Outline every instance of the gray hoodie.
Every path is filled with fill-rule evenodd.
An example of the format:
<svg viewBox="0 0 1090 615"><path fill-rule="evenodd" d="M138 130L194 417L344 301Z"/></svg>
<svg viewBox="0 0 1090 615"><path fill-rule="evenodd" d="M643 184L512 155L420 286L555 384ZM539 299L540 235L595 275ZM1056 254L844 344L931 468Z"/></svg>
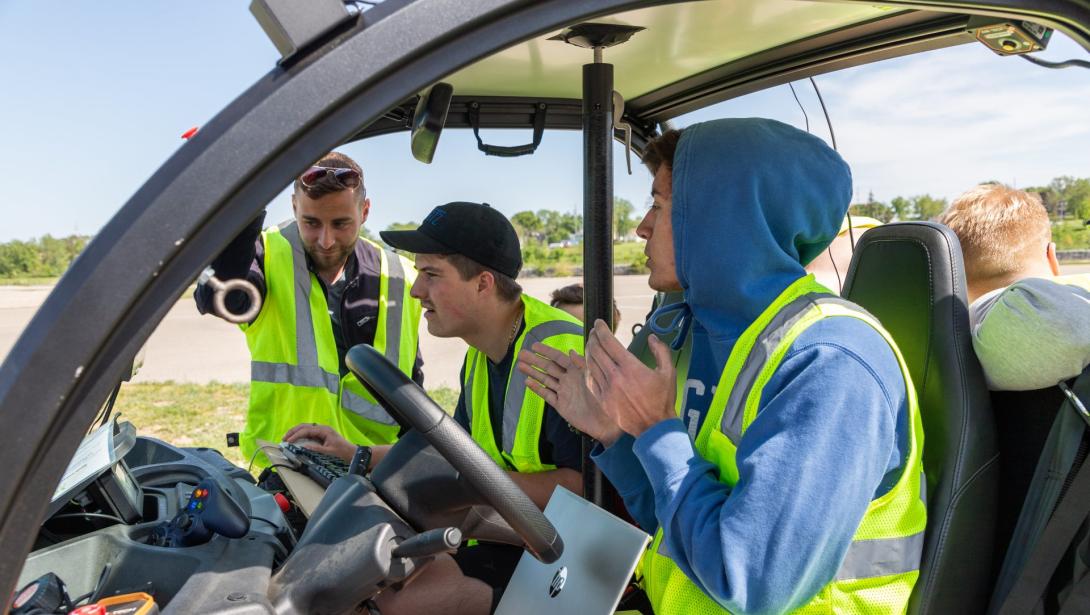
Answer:
<svg viewBox="0 0 1090 615"><path fill-rule="evenodd" d="M1028 278L981 296L969 307L973 346L983 368L989 388L993 390L1032 390L1050 387L1080 374L1090 362L1090 273L1049 278Z"/></svg>

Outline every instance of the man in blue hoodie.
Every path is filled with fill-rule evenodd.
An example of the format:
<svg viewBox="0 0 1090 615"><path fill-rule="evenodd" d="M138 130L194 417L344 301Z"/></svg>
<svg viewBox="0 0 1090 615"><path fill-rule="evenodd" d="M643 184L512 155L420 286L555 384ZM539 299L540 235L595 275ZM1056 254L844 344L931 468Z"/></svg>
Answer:
<svg viewBox="0 0 1090 615"><path fill-rule="evenodd" d="M654 174L653 204L637 231L647 242L649 284L658 291L684 291L685 303L662 309L680 310L689 323L687 373L679 373L667 346L652 335L649 342L656 366L647 368L598 321L587 344L586 361L537 347L520 355L520 369L537 379L531 385L573 425L600 441L592 457L618 490L637 523L656 536L639 567L655 613L777 613L789 611L903 613L918 575L926 513L922 495L922 427L909 374L892 339L871 316L818 284L803 268L836 237L851 196L851 173L840 156L815 137L778 122L753 118L712 121L667 134L649 146L645 162Z"/></svg>

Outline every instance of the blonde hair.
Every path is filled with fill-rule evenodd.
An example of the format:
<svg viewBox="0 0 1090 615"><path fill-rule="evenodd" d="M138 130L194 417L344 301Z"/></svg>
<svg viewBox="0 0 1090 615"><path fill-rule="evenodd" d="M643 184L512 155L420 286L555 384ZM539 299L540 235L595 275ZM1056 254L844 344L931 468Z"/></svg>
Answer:
<svg viewBox="0 0 1090 615"><path fill-rule="evenodd" d="M967 278L971 284L1016 277L1032 260L1043 256L1051 239L1051 227L1048 214L1038 195L999 184L981 184L960 195L936 220L951 228L958 237L962 248Z"/></svg>

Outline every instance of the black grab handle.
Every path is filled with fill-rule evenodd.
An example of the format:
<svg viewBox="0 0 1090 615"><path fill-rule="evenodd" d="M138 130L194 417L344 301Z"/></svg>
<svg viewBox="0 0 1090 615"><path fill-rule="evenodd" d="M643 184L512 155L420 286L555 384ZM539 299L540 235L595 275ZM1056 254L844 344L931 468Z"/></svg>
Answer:
<svg viewBox="0 0 1090 615"><path fill-rule="evenodd" d="M533 122L533 139L531 143L514 146L499 146L484 143L479 134L480 124L480 104L475 101L469 104L468 117L478 144L478 149L488 155L503 157L516 157L534 153L541 142L545 126L547 106L544 102L536 105Z"/></svg>

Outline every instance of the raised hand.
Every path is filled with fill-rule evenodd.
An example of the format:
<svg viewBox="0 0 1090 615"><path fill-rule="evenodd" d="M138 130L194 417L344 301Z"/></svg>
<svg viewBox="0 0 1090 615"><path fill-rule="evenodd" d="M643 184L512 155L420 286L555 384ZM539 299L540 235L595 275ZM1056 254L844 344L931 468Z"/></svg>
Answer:
<svg viewBox="0 0 1090 615"><path fill-rule="evenodd" d="M676 418L676 373L668 347L654 335L647 338L656 363L655 369L649 368L625 348L602 320L597 320L587 343L586 352L586 386L603 410L621 430L638 437L649 428L665 419Z"/></svg>
<svg viewBox="0 0 1090 615"><path fill-rule="evenodd" d="M527 386L538 394L574 427L609 446L622 434L620 428L604 413L586 386L586 363L583 357L573 351L569 355L540 343L535 343L530 350L523 350L518 357L518 369L528 377Z"/></svg>

